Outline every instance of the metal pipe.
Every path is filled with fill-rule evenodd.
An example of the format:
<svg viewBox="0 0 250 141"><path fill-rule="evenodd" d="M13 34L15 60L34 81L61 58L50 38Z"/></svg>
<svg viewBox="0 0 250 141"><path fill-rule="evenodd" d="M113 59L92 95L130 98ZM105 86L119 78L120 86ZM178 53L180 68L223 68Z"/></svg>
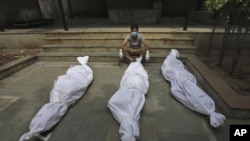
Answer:
<svg viewBox="0 0 250 141"><path fill-rule="evenodd" d="M59 7L60 11L63 24L65 32L66 31L68 31L68 27L67 22L66 20L64 11L63 6L62 0L58 0Z"/></svg>
<svg viewBox="0 0 250 141"><path fill-rule="evenodd" d="M0 28L2 32L4 32L4 28L2 23L0 23Z"/></svg>
<svg viewBox="0 0 250 141"><path fill-rule="evenodd" d="M187 29L189 18L192 6L193 0L189 0L189 3L188 4L186 16L184 21L183 30L186 31Z"/></svg>
<svg viewBox="0 0 250 141"><path fill-rule="evenodd" d="M68 0L68 2L70 14L71 19L74 19L74 17L72 9L71 0Z"/></svg>

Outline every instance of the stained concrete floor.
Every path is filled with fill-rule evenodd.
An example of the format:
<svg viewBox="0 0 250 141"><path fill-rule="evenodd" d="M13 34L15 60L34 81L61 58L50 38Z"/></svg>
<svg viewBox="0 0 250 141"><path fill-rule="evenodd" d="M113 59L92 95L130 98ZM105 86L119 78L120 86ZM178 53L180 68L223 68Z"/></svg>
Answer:
<svg viewBox="0 0 250 141"><path fill-rule="evenodd" d="M218 128L214 128L209 125L209 121L207 117L203 115L194 112L184 106L172 97L169 90L170 86L163 78L160 72L160 68L161 64L144 64L145 68L149 75L150 88L146 98L146 102L141 113L140 126L141 141L165 141L169 140L174 141L229 141L229 124L250 124L250 120L244 120L226 119L225 124ZM119 125L112 116L107 106L107 102L118 89L121 78L128 65L129 64L111 63L104 63L90 62L89 64L94 72L94 81L85 94L76 104L71 107L60 123L51 130L52 134L50 141L113 141L120 141L118 132ZM78 64L75 62L37 62L0 81L0 99L6 104L0 104L0 141L16 141L25 133L29 131L29 125L31 120L43 105L49 101L49 93L53 86L53 83L57 76L64 74L71 65Z"/></svg>

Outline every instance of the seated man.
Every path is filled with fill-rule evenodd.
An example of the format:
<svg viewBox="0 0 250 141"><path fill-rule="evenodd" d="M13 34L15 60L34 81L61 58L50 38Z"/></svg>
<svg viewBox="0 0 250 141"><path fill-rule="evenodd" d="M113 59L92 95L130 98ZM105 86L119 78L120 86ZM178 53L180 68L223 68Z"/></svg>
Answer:
<svg viewBox="0 0 250 141"><path fill-rule="evenodd" d="M134 62L136 60L130 56L141 56L147 61L149 61L149 56L148 45L145 40L143 36L142 35L138 33L138 25L134 24L132 25L131 26L131 33L128 35L127 36L121 45L119 55L122 60L123 56L130 62ZM128 42L129 44L129 46L125 46L127 45ZM143 47L140 45L143 44Z"/></svg>

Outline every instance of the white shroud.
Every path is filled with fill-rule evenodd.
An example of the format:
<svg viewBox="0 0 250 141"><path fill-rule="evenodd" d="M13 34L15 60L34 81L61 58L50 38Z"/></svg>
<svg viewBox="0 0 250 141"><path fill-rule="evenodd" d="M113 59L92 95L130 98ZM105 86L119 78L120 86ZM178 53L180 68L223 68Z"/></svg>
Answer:
<svg viewBox="0 0 250 141"><path fill-rule="evenodd" d="M112 113L112 114L116 120L120 123L119 133L122 141L134 141L140 137L139 126L140 113L144 105L145 101L145 94L147 94L149 86L148 75L141 63L141 58L137 58L137 61L130 64L126 71L125 71L121 81L120 86L118 90L110 99L108 102L108 106Z"/></svg>
<svg viewBox="0 0 250 141"><path fill-rule="evenodd" d="M221 114L215 112L215 104L213 100L200 88L196 85L196 80L195 76L190 73L190 72L186 70L182 62L176 58L179 56L179 52L177 50L173 49L172 49L168 56L165 59L162 65L161 70L163 77L171 83L171 92L174 97L186 106L191 109L197 112L210 116L210 125L214 127L218 127L224 124L225 116Z"/></svg>
<svg viewBox="0 0 250 141"><path fill-rule="evenodd" d="M65 74L58 77L57 81L55 81L54 86L50 93L50 102L45 104L39 111L32 120L29 127L30 131L21 136L22 137L18 140L21 141L26 141L31 139L32 138L38 138L41 140L48 140L49 136L48 137L44 137L39 134L41 133L49 130L58 123L67 111L70 106L71 106L84 95L88 87L92 81L93 79L93 72L92 70L87 64L89 57L90 56L86 56L84 57L77 57L78 62L82 65L76 65L72 67L69 68Z"/></svg>

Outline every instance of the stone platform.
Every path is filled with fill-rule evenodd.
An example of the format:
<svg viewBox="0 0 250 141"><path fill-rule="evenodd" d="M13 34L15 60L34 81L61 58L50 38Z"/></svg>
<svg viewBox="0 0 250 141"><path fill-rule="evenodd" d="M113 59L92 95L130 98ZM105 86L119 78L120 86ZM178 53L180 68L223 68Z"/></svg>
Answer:
<svg viewBox="0 0 250 141"><path fill-rule="evenodd" d="M247 120L227 118L224 125L218 128L213 128L209 125L209 121L207 117L192 111L184 106L172 97L169 90L170 86L162 77L160 71L161 64L153 63L145 63L144 66L149 75L149 80L150 86L148 94L146 98L146 102L141 114L140 124L141 140L146 141L160 141L164 140L179 141L184 141L188 140L197 141L212 141L229 140L229 125L234 124L250 124L250 120ZM50 141L66 141L70 140L79 141L85 140L94 141L119 141L119 136L118 131L119 125L112 116L107 106L107 102L118 89L120 81L124 72L128 65L115 62L111 63L89 62L90 67L94 70L94 81L83 97L74 105L70 109L58 125L51 130L52 134ZM53 86L54 80L60 75L64 74L71 65L78 64L75 62L35 62L29 66L0 81L0 87L1 99L5 100L8 105L1 109L0 120L0 134L1 132L0 140L7 141L17 141L21 135L27 132L31 120L41 107L43 105L49 101L49 93Z"/></svg>

